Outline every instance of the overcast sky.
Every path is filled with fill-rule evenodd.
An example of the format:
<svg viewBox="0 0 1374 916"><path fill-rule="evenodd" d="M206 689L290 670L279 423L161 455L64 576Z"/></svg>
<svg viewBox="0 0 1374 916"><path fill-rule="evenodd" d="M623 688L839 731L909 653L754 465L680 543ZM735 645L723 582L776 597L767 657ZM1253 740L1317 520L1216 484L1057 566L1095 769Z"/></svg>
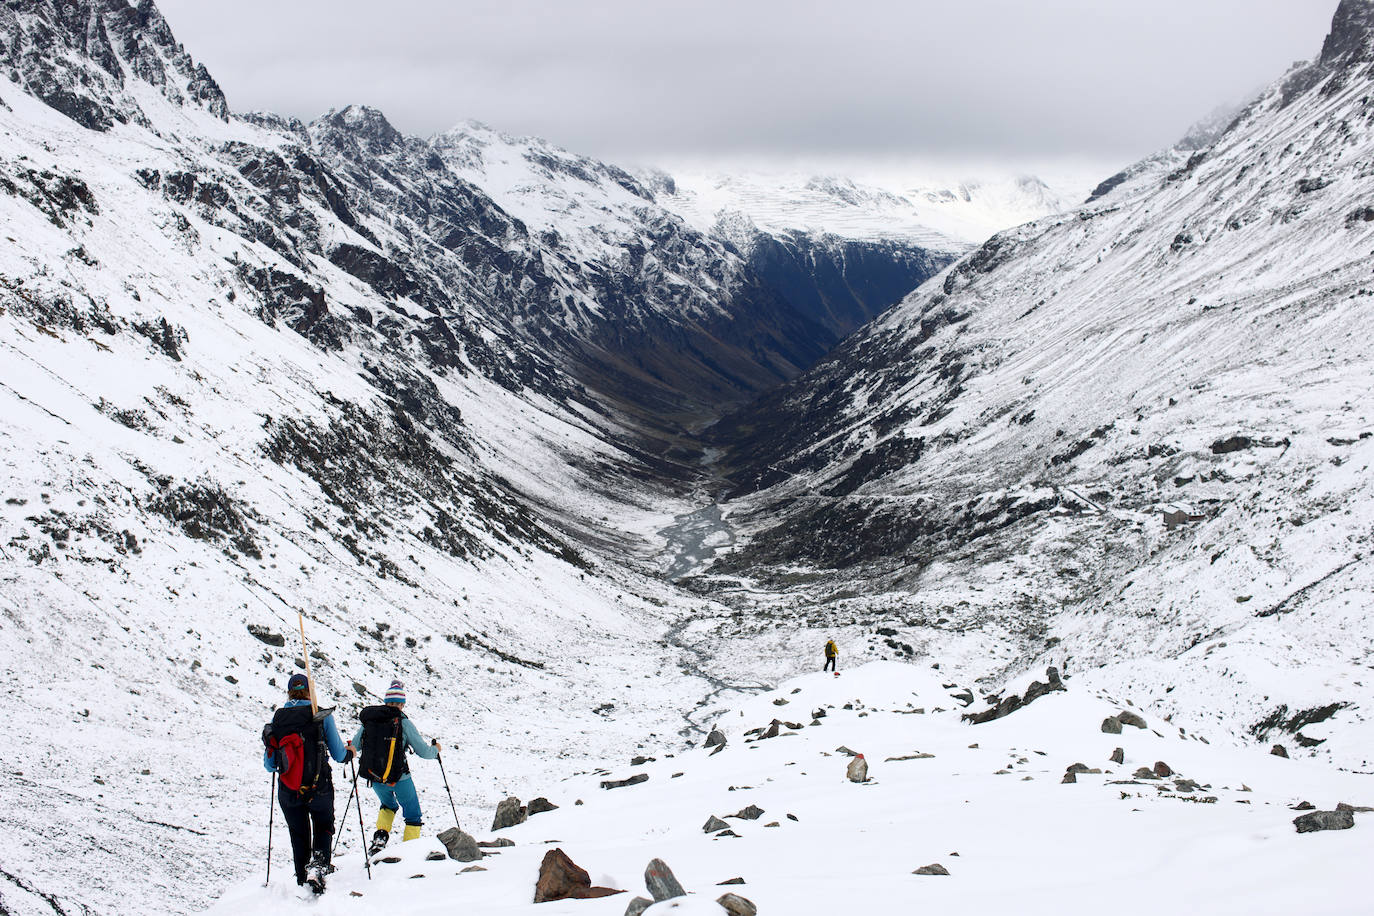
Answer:
<svg viewBox="0 0 1374 916"><path fill-rule="evenodd" d="M470 118L510 133L539 135L572 150L626 163L750 158L974 158L1012 162L1070 157L1126 162L1167 144L1217 105L1238 100L1280 76L1293 61L1317 55L1337 0L590 0L157 0L181 42L216 75L235 111L264 109L308 120L331 108L357 102L378 107L403 132L428 135Z"/></svg>

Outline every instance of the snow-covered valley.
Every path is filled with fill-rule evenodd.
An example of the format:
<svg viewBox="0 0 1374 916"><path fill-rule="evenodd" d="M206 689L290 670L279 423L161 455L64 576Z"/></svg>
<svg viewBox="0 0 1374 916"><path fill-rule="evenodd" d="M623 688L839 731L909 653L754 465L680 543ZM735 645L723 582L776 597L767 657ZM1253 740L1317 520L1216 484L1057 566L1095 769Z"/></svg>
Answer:
<svg viewBox="0 0 1374 916"><path fill-rule="evenodd" d="M666 859L695 896L651 911L722 912L715 883L738 874L763 912L1050 910L1078 911L1128 882L1123 911L1359 912L1355 863L1369 856L1366 828L1298 836L1288 806L1372 803L1374 630L1369 627L1373 368L1366 353L1373 279L1374 3L1345 0L1320 60L1285 76L1229 127L1128 168L1083 204L1029 178L994 187L884 189L838 177L773 179L634 172L472 123L428 139L404 136L377 110L352 105L306 124L264 113L237 114L148 0L3 0L0 15L0 547L0 685L13 741L0 743L10 842L0 860L0 914L349 911L406 894L412 911L524 912L549 840L607 885L637 892L648 859ZM278 817L272 887L260 889L271 783L258 734L306 659L344 730L399 677L423 734L440 738L461 825L480 837L497 801L546 795L562 807L512 829L483 874L424 859L451 818L439 774L417 760L425 838L392 849L368 884L351 812L328 895L299 898ZM1054 664L1069 688L984 725L959 716L1024 689ZM712 839L700 822L754 803L770 823L730 820L740 838ZM624 913L620 897L538 905L546 912ZM867 754L873 782L847 783L842 744ZM1104 735L1104 717L1139 708L1151 727ZM842 677L813 674L829 636L841 643ZM1196 787L1130 775L1162 759ZM1100 769L1118 745L1125 761L1062 786L1070 762ZM713 757L699 745L718 726L730 744ZM642 772L648 783L603 791L598 783ZM783 719L777 739L745 734ZM940 861L949 877L910 874Z"/></svg>

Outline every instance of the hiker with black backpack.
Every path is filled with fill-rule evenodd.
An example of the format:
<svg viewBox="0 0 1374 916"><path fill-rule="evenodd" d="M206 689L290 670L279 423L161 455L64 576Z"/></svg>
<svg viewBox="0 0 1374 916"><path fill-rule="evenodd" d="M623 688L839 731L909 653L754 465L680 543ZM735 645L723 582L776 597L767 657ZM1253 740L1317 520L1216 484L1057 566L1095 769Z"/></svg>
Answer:
<svg viewBox="0 0 1374 916"><path fill-rule="evenodd" d="M425 759L436 759L442 748L437 740L425 744L418 730L402 710L406 700L403 682L394 679L385 694L383 704L366 707L360 713L361 725L349 746L358 748L359 776L368 780L380 803L375 833L369 848L369 855L374 855L386 846L397 810L401 810L404 821L403 842L419 837L423 821L417 792L406 759L408 750Z"/></svg>
<svg viewBox="0 0 1374 916"><path fill-rule="evenodd" d="M275 773L278 801L286 821L292 846L297 885L309 884L315 894L325 891L325 877L331 870L331 841L334 831L334 808L332 772L328 757L343 764L352 759L353 754L340 737L330 709L316 710L307 676L297 673L288 680L288 700L275 714L263 731L265 769Z"/></svg>

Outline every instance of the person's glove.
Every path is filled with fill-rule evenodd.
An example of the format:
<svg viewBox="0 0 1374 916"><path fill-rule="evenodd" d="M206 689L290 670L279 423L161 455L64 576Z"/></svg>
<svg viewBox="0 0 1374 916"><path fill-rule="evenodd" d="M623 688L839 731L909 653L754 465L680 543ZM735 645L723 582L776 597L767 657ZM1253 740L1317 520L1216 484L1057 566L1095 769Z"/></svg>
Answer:
<svg viewBox="0 0 1374 916"><path fill-rule="evenodd" d="M350 743L346 748L345 756L342 763L347 764L354 760L355 754L353 746Z"/></svg>
<svg viewBox="0 0 1374 916"><path fill-rule="evenodd" d="M431 744L436 750L437 752L441 753L442 749L441 745L436 739L432 739Z"/></svg>

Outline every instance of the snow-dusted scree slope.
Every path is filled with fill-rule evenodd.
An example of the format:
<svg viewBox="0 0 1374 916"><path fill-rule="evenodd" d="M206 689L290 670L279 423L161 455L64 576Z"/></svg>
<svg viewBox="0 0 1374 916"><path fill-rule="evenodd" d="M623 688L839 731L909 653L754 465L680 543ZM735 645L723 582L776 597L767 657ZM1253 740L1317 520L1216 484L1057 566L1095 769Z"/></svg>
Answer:
<svg viewBox="0 0 1374 916"><path fill-rule="evenodd" d="M1294 827L1298 806L1360 805L1372 779L1214 743L1187 726L1147 717L1104 734L1102 722L1135 710L1113 697L1068 683L1007 717L971 727L960 718L969 693L916 666L888 662L789 680L720 717L723 751L700 748L547 784L523 786L559 807L513 827L488 832L489 814L462 826L481 840L510 839L476 863L450 860L439 840L425 839L379 855L367 880L354 823L327 898L306 904L312 913L368 913L383 904L421 915L453 912L622 915L633 896L651 897L643 874L651 858L662 858L689 896L657 902L646 914L727 912L713 901L728 892L746 898L762 913L904 912L1053 914L1086 912L1106 899L1118 914L1192 912L1213 914L1355 913L1367 910L1360 882L1374 839L1367 828L1301 836ZM609 898L532 903L541 862L556 847L587 871L593 885L626 891ZM259 880L229 890L213 913L231 914L290 909L303 896L295 887L262 888ZM852 752L865 756L867 781L849 781ZM637 776L646 780L616 789L602 786ZM946 873L912 874L935 865Z"/></svg>
<svg viewBox="0 0 1374 916"><path fill-rule="evenodd" d="M1374 363L1368 344L1374 325L1374 5L1344 1L1319 59L1286 75L1239 115L1224 133L1166 174L1148 166L1073 212L1001 233L845 343L820 367L717 427L736 482L732 516L748 537L716 570L772 586L821 580L815 591L836 601L827 615L797 600L774 604L773 613L845 624L896 649L994 656L1012 671L1038 659L1128 690L1136 697L1267 740L1291 738L1323 759L1367 768L1374 759L1374 632L1368 624L1374 539ZM778 620L756 628L746 620L725 630L771 641Z"/></svg>

